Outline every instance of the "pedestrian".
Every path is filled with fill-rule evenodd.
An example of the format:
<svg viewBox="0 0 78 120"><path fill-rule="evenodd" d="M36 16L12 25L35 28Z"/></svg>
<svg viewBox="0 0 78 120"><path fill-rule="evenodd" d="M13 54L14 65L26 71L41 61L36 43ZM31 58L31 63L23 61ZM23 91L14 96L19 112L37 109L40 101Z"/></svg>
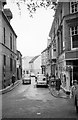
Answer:
<svg viewBox="0 0 78 120"><path fill-rule="evenodd" d="M56 78L56 90L58 91L58 95L59 94L61 83L61 79L60 78Z"/></svg>
<svg viewBox="0 0 78 120"><path fill-rule="evenodd" d="M15 75L13 73L12 78L12 82L14 86L15 79Z"/></svg>
<svg viewBox="0 0 78 120"><path fill-rule="evenodd" d="M78 84L77 86L77 80L74 80L73 83L72 87L70 89L70 98L74 97L74 93L76 88L77 88Z"/></svg>
<svg viewBox="0 0 78 120"><path fill-rule="evenodd" d="M46 76L47 80L47 85L49 82L49 76L47 72Z"/></svg>

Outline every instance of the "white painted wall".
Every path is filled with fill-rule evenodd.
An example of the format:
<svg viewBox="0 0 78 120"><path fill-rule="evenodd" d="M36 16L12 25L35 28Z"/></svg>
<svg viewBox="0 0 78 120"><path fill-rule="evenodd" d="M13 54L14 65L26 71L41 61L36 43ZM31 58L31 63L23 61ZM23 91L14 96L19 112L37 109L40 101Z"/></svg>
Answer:
<svg viewBox="0 0 78 120"><path fill-rule="evenodd" d="M36 58L33 64L34 64L34 71L36 75L38 72L41 73L41 54L40 56Z"/></svg>
<svg viewBox="0 0 78 120"><path fill-rule="evenodd" d="M27 69L29 72L30 68L30 63L29 65L30 60L34 57L27 56L25 57L23 57L22 60L22 69L26 71Z"/></svg>

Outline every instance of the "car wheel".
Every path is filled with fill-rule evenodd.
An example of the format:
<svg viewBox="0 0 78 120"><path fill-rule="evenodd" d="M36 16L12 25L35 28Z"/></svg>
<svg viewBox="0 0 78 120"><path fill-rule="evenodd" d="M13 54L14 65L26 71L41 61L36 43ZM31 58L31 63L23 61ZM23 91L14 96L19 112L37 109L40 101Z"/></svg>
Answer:
<svg viewBox="0 0 78 120"><path fill-rule="evenodd" d="M24 84L24 82L21 83Z"/></svg>

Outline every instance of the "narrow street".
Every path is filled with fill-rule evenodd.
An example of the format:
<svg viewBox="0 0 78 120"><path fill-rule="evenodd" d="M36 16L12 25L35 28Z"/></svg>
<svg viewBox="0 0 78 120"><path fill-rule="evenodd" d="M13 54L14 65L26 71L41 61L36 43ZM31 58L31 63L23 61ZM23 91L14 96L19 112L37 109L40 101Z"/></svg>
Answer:
<svg viewBox="0 0 78 120"><path fill-rule="evenodd" d="M52 96L48 88L42 87L40 87L36 88L35 84L35 80L36 79L32 78L32 83L28 85L23 85L22 82L16 87L11 91L5 94L3 94L2 99L2 117L5 118L77 118L78 116L75 111L75 108L73 103L71 99L56 98Z"/></svg>

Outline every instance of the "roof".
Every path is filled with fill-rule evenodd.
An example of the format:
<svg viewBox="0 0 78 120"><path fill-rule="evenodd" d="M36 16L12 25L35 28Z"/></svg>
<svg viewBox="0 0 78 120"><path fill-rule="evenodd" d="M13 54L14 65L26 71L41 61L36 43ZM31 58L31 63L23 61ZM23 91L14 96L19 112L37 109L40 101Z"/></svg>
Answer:
<svg viewBox="0 0 78 120"><path fill-rule="evenodd" d="M29 61L29 63L33 63L40 55L38 55L34 57L30 60L32 61Z"/></svg>
<svg viewBox="0 0 78 120"><path fill-rule="evenodd" d="M46 51L47 51L47 48L45 49L41 52L41 54Z"/></svg>
<svg viewBox="0 0 78 120"><path fill-rule="evenodd" d="M17 54L20 54L22 56L21 52L18 50L17 49Z"/></svg>

